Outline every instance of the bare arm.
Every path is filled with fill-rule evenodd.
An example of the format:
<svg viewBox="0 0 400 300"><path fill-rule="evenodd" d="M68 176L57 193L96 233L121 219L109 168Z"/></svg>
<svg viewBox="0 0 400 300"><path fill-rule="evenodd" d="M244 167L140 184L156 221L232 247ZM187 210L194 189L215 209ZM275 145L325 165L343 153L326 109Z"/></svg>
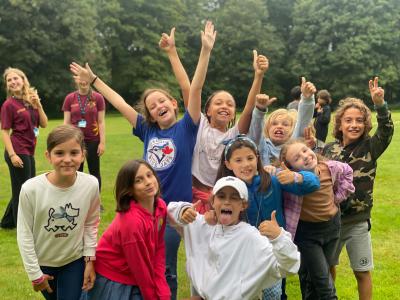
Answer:
<svg viewBox="0 0 400 300"><path fill-rule="evenodd" d="M264 74L267 70L269 66L268 58L262 55L258 55L256 50L253 50L253 65L255 73L254 74L254 79L250 90L247 99L245 106L238 122L238 129L241 134L246 134L249 130L251 120L252 116L252 112L255 106L256 99L256 95L260 93Z"/></svg>
<svg viewBox="0 0 400 300"><path fill-rule="evenodd" d="M97 151L97 153L100 157L104 152L105 150L105 110L101 110L103 111L98 111L98 126L100 141Z"/></svg>
<svg viewBox="0 0 400 300"><path fill-rule="evenodd" d="M202 40L202 46L200 54L199 59L190 89L189 100L187 110L191 117L194 123L198 123L200 119L201 111L201 94L202 88L204 84L209 62L210 55L215 41L216 35L216 31L214 31L214 26L211 21L207 21L204 32L201 32Z"/></svg>
<svg viewBox="0 0 400 300"><path fill-rule="evenodd" d="M19 156L15 153L11 140L10 135L10 129L2 129L1 132L2 132L2 136L5 147L5 148L14 167L24 168L23 167L23 162Z"/></svg>
<svg viewBox="0 0 400 300"><path fill-rule="evenodd" d="M63 124L71 124L71 112L69 111L64 111L64 119Z"/></svg>
<svg viewBox="0 0 400 300"><path fill-rule="evenodd" d="M131 106L116 92L104 82L93 73L88 64L85 65L85 68L74 62L70 64L70 69L73 74L75 79L91 82L95 81L92 85L120 112L135 129L136 125L138 114L136 110Z"/></svg>
<svg viewBox="0 0 400 300"><path fill-rule="evenodd" d="M190 85L190 81L188 76L182 64L177 51L175 43L175 27L171 29L170 35L163 33L159 42L159 47L167 53L175 76L181 89L185 108L187 108L189 99Z"/></svg>

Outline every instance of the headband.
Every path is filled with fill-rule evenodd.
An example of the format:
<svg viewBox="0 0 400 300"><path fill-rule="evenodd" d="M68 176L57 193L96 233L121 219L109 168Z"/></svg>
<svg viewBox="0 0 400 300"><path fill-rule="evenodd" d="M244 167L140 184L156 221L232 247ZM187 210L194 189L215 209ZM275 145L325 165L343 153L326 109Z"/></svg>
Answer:
<svg viewBox="0 0 400 300"><path fill-rule="evenodd" d="M228 152L233 144L237 141L244 141L249 143L255 151L257 153L258 153L257 146L253 140L244 135L239 135L234 138L223 142L226 143L224 154L225 160L227 160L227 156Z"/></svg>

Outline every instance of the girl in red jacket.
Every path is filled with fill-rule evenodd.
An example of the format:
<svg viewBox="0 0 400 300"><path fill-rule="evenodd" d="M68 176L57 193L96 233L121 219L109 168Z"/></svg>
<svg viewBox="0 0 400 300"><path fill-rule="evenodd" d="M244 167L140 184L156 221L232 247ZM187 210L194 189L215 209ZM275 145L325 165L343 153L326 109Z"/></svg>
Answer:
<svg viewBox="0 0 400 300"><path fill-rule="evenodd" d="M88 292L88 298L97 300L116 299L125 300L148 299L170 299L170 291L165 278L165 247L164 236L167 210L164 202L160 197L160 183L158 177L148 163L143 160L133 160L124 164L118 174L115 187L115 192L117 204L117 215L101 238L97 247L95 264L96 280L93 289Z"/></svg>

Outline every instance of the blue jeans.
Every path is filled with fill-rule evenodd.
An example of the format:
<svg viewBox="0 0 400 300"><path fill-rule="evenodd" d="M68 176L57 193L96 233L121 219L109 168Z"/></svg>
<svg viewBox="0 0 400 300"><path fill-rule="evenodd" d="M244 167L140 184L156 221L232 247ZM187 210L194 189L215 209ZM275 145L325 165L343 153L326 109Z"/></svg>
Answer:
<svg viewBox="0 0 400 300"><path fill-rule="evenodd" d="M171 300L176 300L177 294L177 258L179 246L181 238L177 231L167 223L165 233L166 255L166 272L165 274L167 282L170 288L171 294Z"/></svg>
<svg viewBox="0 0 400 300"><path fill-rule="evenodd" d="M40 266L43 273L54 277L54 279L49 281L50 286L54 292L48 293L46 290L42 291L43 296L48 300L79 300L82 292L83 279L84 271L84 261L83 257L66 265L59 267L52 267Z"/></svg>

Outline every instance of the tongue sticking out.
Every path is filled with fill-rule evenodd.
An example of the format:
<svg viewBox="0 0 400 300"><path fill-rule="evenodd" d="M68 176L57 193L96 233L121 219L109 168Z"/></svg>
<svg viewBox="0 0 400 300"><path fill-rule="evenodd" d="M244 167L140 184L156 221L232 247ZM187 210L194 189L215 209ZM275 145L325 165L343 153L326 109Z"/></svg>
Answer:
<svg viewBox="0 0 400 300"><path fill-rule="evenodd" d="M223 225L228 225L232 223L232 213L221 212L219 219L220 223Z"/></svg>

